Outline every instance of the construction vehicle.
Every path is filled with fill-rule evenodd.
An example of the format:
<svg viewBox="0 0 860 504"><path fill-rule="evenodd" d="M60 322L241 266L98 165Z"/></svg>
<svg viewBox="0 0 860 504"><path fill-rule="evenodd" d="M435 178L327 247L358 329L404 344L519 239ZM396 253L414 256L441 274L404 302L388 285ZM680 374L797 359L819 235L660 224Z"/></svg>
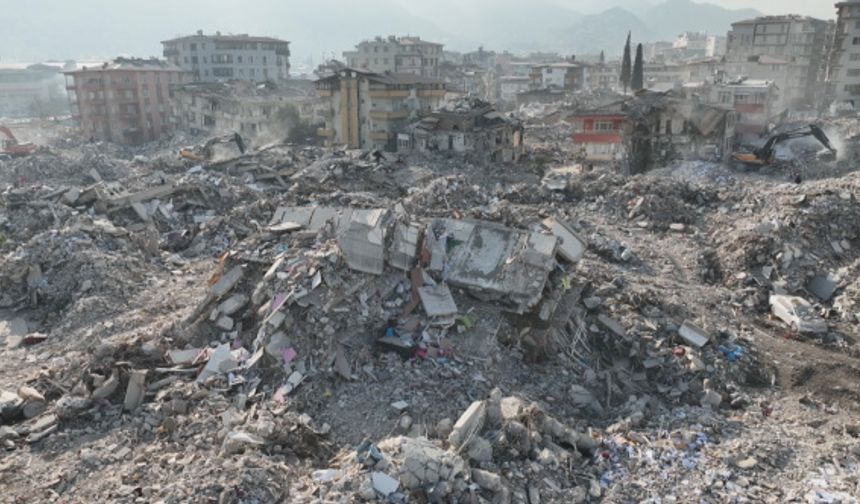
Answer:
<svg viewBox="0 0 860 504"><path fill-rule="evenodd" d="M201 146L183 148L179 151L179 155L183 158L198 162L202 162L209 161L213 156L213 147L217 145L224 144L235 143L238 148L240 153L244 154L246 150L246 146L242 137L237 133L210 138L206 143Z"/></svg>
<svg viewBox="0 0 860 504"><path fill-rule="evenodd" d="M30 143L19 143L16 137L8 127L0 125L0 148L0 155L4 155L12 157L16 157L25 156L31 154L37 150L37 145Z"/></svg>
<svg viewBox="0 0 860 504"><path fill-rule="evenodd" d="M808 127L796 129L773 135L767 140L763 146L755 149L751 152L737 152L733 154L733 159L740 162L748 165L759 166L769 165L775 161L775 148L777 144L788 140L810 136L814 137L821 143L835 156L837 152L822 129L816 125L810 124Z"/></svg>

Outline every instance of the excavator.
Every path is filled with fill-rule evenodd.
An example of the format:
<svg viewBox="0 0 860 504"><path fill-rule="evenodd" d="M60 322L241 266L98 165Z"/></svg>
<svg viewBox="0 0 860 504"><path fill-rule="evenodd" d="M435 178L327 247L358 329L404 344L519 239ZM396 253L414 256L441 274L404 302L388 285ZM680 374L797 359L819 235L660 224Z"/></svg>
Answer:
<svg viewBox="0 0 860 504"><path fill-rule="evenodd" d="M12 157L19 157L31 154L37 150L37 145L30 143L19 143L16 137L8 127L0 125L0 151L0 155L4 155Z"/></svg>
<svg viewBox="0 0 860 504"><path fill-rule="evenodd" d="M810 124L805 128L800 128L776 134L770 137L763 146L757 148L751 152L737 152L733 154L733 159L747 165L758 166L770 165L775 159L775 148L777 144L788 140L810 136L814 137L830 151L835 156L837 152L822 129L814 124Z"/></svg>
<svg viewBox="0 0 860 504"><path fill-rule="evenodd" d="M206 143L201 146L183 148L179 151L179 155L183 158L196 162L202 162L209 161L213 155L213 146L221 144L235 143L242 155L246 150L246 145L242 137L237 133L225 135L211 138Z"/></svg>

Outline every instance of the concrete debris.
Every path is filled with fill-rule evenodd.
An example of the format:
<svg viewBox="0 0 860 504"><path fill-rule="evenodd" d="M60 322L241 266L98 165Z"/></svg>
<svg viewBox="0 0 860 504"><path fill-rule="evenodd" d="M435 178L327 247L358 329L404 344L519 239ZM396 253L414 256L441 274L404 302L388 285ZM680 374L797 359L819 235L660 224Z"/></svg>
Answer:
<svg viewBox="0 0 860 504"><path fill-rule="evenodd" d="M688 344L701 348L708 343L710 339L707 332L695 325L689 321L684 321L681 327L679 328L678 333Z"/></svg>
<svg viewBox="0 0 860 504"><path fill-rule="evenodd" d="M664 118L684 116L690 123L671 121L672 138L641 137L636 151L649 154L648 173L626 176L621 160L595 161L572 145L581 136L580 111L631 97L567 90L562 93L527 93L560 102L524 105L514 117L462 100L406 138L391 137L405 148L400 153L269 143L249 135L247 152L196 162L176 155L178 148L207 141L183 135L134 148L67 137L28 157L0 161L0 381L0 471L8 475L7 500L189 502L633 502L670 501L759 502L836 501L856 495L858 368L854 330L860 321L860 180L851 154L860 136L860 121L850 116L821 120L847 134L844 160L820 161L800 145L777 157L779 166L746 173L708 161L662 159L723 155L706 147L724 131L720 114L662 97L619 108L654 133L658 127L648 109ZM791 319L771 314L771 294L809 299ZM520 135L480 153L460 139L490 140L487 130ZM442 130L456 137L446 153L413 142L443 140ZM453 124L473 119L484 126L454 134ZM791 331L816 319L820 331ZM579 62L566 62L563 72L583 72Z"/></svg>

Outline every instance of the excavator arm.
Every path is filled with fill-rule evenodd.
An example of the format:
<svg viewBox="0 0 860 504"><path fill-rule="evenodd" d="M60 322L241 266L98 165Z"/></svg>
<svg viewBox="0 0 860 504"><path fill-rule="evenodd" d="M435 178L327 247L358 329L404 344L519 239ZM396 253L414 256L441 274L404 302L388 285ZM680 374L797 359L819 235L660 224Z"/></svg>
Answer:
<svg viewBox="0 0 860 504"><path fill-rule="evenodd" d="M4 154L14 156L23 156L31 154L37 150L37 145L30 143L19 143L12 131L7 126L0 125L0 132L5 138L5 140L0 137L0 154Z"/></svg>
<svg viewBox="0 0 860 504"><path fill-rule="evenodd" d="M750 153L734 153L732 158L743 163L760 166L772 163L775 155L775 147L779 144L788 140L810 136L814 137L835 155L836 151L829 139L821 128L815 125L811 124L806 128L802 128L781 133L774 135L767 140L764 145L756 149Z"/></svg>

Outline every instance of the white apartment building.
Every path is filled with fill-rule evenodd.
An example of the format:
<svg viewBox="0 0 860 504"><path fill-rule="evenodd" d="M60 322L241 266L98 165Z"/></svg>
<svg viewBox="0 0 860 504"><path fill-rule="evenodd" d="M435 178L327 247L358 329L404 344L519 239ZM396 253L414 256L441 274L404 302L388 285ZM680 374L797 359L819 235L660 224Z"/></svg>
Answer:
<svg viewBox="0 0 860 504"><path fill-rule="evenodd" d="M397 37L392 35L386 38L380 37L360 42L353 51L345 51L342 56L348 67L360 69L379 74L390 73L404 73L429 77L439 77L439 64L443 59L443 45L423 40L413 36Z"/></svg>
<svg viewBox="0 0 860 504"><path fill-rule="evenodd" d="M171 62L192 73L196 81L211 81L244 80L258 82L270 80L284 80L289 78L290 65L289 60L290 55L289 42L270 37L252 36L246 34L232 35L222 35L219 31L212 35L205 35L200 30L195 34L162 41L164 57Z"/></svg>
<svg viewBox="0 0 860 504"><path fill-rule="evenodd" d="M795 110L814 108L822 95L819 91L819 78L826 59L827 39L829 27L826 21L804 16L783 15L779 16L766 16L733 23L727 37L726 72L729 77L744 76L775 81L786 107ZM745 71L748 67L762 73L751 75ZM762 66L760 62L770 58L774 63ZM769 65L773 70L772 74L766 73ZM738 69L744 71L740 75Z"/></svg>
<svg viewBox="0 0 860 504"><path fill-rule="evenodd" d="M835 103L847 103L854 107L860 106L860 0L849 0L835 4L837 11L837 20L829 72L830 90L831 97Z"/></svg>

